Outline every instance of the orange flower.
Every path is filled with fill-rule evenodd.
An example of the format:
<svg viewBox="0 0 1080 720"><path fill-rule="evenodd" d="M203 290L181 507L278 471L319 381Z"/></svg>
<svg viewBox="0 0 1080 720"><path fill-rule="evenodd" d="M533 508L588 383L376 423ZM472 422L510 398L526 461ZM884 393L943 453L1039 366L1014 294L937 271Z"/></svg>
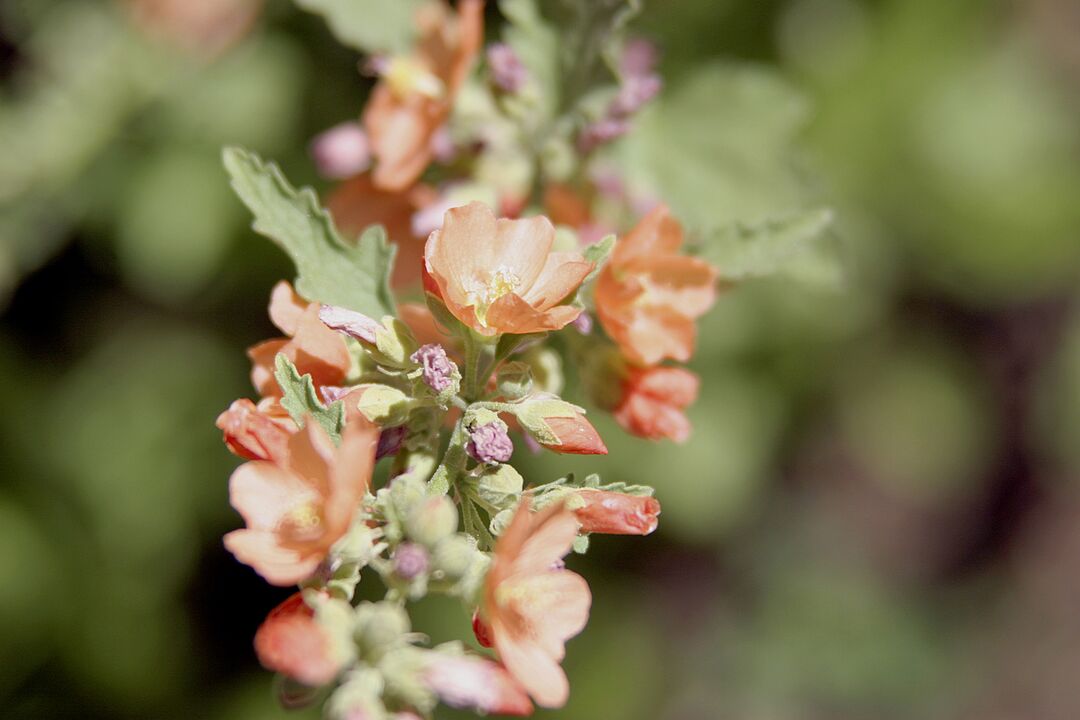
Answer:
<svg viewBox="0 0 1080 720"><path fill-rule="evenodd" d="M332 640L314 618L314 612L304 601L301 593L297 592L273 609L256 632L254 642L256 653L262 665L269 670L280 673L309 686L320 686L332 681L341 668L341 664L332 651Z"/></svg>
<svg viewBox="0 0 1080 720"><path fill-rule="evenodd" d="M667 358L685 362L692 356L696 340L695 320L707 311L715 301L717 270L703 260L679 255L678 251L683 241L683 229L664 206L659 206L646 215L631 232L616 245L612 258L599 276L595 294L598 317L607 334L617 343L625 356L639 365L654 365Z"/></svg>
<svg viewBox="0 0 1080 720"><path fill-rule="evenodd" d="M377 163L373 172L374 183L378 188L399 191L411 186L426 168L432 157L431 141L436 132L448 119L454 98L466 78L482 42L483 30L483 0L460 0L456 18L446 2L428 4L418 13L419 43L414 56L389 59L381 82L376 85L362 118Z"/></svg>
<svg viewBox="0 0 1080 720"><path fill-rule="evenodd" d="M279 281L272 291L269 313L272 323L290 337L265 341L249 348L248 354L253 363L251 377L254 387L265 397L280 397L282 392L274 377L274 362L277 353L284 353L296 366L301 375L310 374L316 386L336 386L342 383L350 366L350 357L343 338L324 324L319 317L320 304L307 302L296 293L287 281Z"/></svg>
<svg viewBox="0 0 1080 720"><path fill-rule="evenodd" d="M275 398L266 398L257 405L247 399L236 400L216 420L217 427L223 431L225 443L231 452L245 459L258 460L282 461L286 456L289 439L297 427Z"/></svg>
<svg viewBox="0 0 1080 720"><path fill-rule="evenodd" d="M486 633L506 668L539 705L546 707L562 707L568 698L569 690L567 678L560 665L565 653L565 641L584 629L592 600L588 585L579 575L562 568L561 560L569 551L578 531L578 521L562 502L533 514L527 498L522 500L510 524L498 541L485 585L482 615Z"/></svg>
<svg viewBox="0 0 1080 720"><path fill-rule="evenodd" d="M687 441L692 426L682 411L696 400L700 383L696 375L682 368L662 367L645 369L632 369L623 384L623 397L614 411L615 420L631 434L653 440L668 438L680 443Z"/></svg>
<svg viewBox="0 0 1080 720"><path fill-rule="evenodd" d="M595 489L581 489L575 494L585 503L573 511L581 525L580 532L585 533L594 533L628 535L649 535L657 528L660 511L660 503L654 497L627 494Z"/></svg>
<svg viewBox="0 0 1080 720"><path fill-rule="evenodd" d="M425 248L425 287L437 295L457 319L481 335L494 336L502 333L523 334L556 330L573 321L581 312L580 308L559 304L576 290L594 265L575 252L551 252L555 231L550 222L544 217L516 220L496 219L492 211L481 203L474 203L447 211L442 229L431 233Z"/></svg>
<svg viewBox="0 0 1080 720"><path fill-rule="evenodd" d="M346 426L341 446L335 451L326 433L313 421L290 438L286 457L280 462L254 461L240 465L230 479L230 502L245 519L246 528L231 532L224 537L226 548L242 562L251 566L271 584L290 585L306 580L325 558L331 547L347 530L357 506L368 488L379 434L377 428L354 417Z"/></svg>
<svg viewBox="0 0 1080 720"><path fill-rule="evenodd" d="M417 285L421 276L424 241L412 233L412 217L415 212L435 201L438 195L432 188L420 184L404 192L379 189L370 174L363 174L342 183L329 196L326 204L336 224L346 235L355 237L370 225L380 224L386 229L389 239L395 243L398 249L391 281L395 289Z"/></svg>

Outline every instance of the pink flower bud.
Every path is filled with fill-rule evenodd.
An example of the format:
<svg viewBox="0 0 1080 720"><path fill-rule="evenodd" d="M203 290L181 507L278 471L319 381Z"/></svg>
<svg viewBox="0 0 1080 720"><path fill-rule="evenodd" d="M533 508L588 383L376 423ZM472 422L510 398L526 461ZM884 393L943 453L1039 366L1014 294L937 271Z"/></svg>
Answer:
<svg viewBox="0 0 1080 720"><path fill-rule="evenodd" d="M472 708L483 714L496 714L518 716L532 715L533 707L527 695L508 672L499 664L485 658L474 656L437 653L424 672L425 683L448 705L458 708Z"/></svg>
<svg viewBox="0 0 1080 720"><path fill-rule="evenodd" d="M345 122L329 129L320 134L312 141L310 150L320 175L332 179L344 179L364 172L371 165L371 152L368 137L358 122Z"/></svg>
<svg viewBox="0 0 1080 720"><path fill-rule="evenodd" d="M528 71L512 48L504 43L497 43L489 46L487 50L487 59L491 74L492 81L496 87L507 93L515 93L521 90L528 80Z"/></svg>
<svg viewBox="0 0 1080 720"><path fill-rule="evenodd" d="M625 79L609 109L610 114L617 118L625 118L635 113L650 101L661 91L662 81L658 75L651 74L636 76L630 76Z"/></svg>
<svg viewBox="0 0 1080 720"><path fill-rule="evenodd" d="M314 618L314 612L304 601L300 593L295 593L271 611L256 633L254 640L255 650L260 661L267 669L281 673L306 685L315 686L323 685L334 679L340 669L340 662L333 657L330 638Z"/></svg>
<svg viewBox="0 0 1080 720"><path fill-rule="evenodd" d="M496 420L469 430L469 439L466 444L466 450L469 455L480 462L492 464L497 463L503 463L509 461L513 451L513 444L509 436L506 424L500 420Z"/></svg>
<svg viewBox="0 0 1080 720"><path fill-rule="evenodd" d="M453 376L458 367L448 357L446 351L440 344L432 343L422 346L411 355L410 359L422 367L424 383L437 392L442 392L453 385Z"/></svg>
<svg viewBox="0 0 1080 720"><path fill-rule="evenodd" d="M428 552L421 546L414 543L402 543L394 552L393 559L394 571L397 576L405 580L411 580L427 572L429 561Z"/></svg>
<svg viewBox="0 0 1080 720"><path fill-rule="evenodd" d="M630 125L625 119L618 117L604 117L586 126L578 137L578 147L581 152L587 153L624 135L630 130Z"/></svg>
<svg viewBox="0 0 1080 720"><path fill-rule="evenodd" d="M586 503L574 511L577 519L581 525L581 532L626 535L648 535L656 529L660 512L660 504L656 498L649 496L638 496L615 492L592 489L579 490L577 496Z"/></svg>

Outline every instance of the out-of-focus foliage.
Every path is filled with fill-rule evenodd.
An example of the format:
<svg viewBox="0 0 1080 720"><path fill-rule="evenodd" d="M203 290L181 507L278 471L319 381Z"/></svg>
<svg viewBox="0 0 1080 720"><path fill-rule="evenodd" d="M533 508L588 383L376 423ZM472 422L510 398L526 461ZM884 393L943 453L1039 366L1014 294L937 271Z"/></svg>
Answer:
<svg viewBox="0 0 1080 720"><path fill-rule="evenodd" d="M1080 712L1070 669L1080 663L1077 611L1080 340L1076 287L1080 250L1080 79L1074 62L1080 27L1070 0L776 0L652 0L630 27L660 41L665 89L611 161L628 172L636 195L662 194L686 222L695 245L718 260L747 233L771 233L770 255L727 263L728 277L754 275L755 263L794 262L792 273L816 278L813 249L825 243L844 258L841 281L795 285L783 277L749 281L724 297L702 328L695 368L705 378L689 446L641 444L597 417L610 456L577 464L527 457L526 481L546 482L568 470L599 471L606 480L654 484L665 509L660 532L645 542L609 542L586 559L598 600L588 634L570 643L567 664L575 692L560 717L795 719L1076 718ZM137 29L120 0L20 0L0 7L0 286L8 304L0 324L0 376L5 377L0 425L0 716L20 718L305 718L278 710L249 645L255 625L280 598L220 548L220 534L234 525L223 482L232 463L210 421L247 383L237 345L269 334L262 316L270 282L284 273L280 251L252 240L218 163L221 145L237 143L282 160L292 177L313 177L303 153L310 135L360 109L366 85L319 16L273 0L244 37L212 57L196 56ZM366 50L397 36L334 26L338 37ZM438 606L422 626L441 638L465 622ZM824 205L836 220L827 232L809 232ZM302 3L333 20L334 2Z"/></svg>

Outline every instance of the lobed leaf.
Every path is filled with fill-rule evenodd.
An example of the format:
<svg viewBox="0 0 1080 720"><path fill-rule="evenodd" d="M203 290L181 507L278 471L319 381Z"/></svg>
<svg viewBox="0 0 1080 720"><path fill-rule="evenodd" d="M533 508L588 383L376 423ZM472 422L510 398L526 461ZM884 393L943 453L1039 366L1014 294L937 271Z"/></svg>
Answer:
<svg viewBox="0 0 1080 720"><path fill-rule="evenodd" d="M344 405L342 400L327 406L320 401L310 374L301 376L295 366L285 354L278 354L275 361L275 377L283 393L281 403L296 423L302 427L306 423L308 418L313 418L327 433L335 444L339 444L344 422Z"/></svg>

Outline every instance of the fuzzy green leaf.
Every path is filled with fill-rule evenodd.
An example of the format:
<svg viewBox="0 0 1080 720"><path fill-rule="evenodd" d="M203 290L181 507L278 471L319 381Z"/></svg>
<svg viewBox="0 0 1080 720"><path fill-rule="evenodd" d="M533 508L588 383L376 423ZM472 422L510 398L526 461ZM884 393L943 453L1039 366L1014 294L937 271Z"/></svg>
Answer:
<svg viewBox="0 0 1080 720"><path fill-rule="evenodd" d="M594 263L594 266L582 283L583 286L596 277L610 258L616 244L616 236L612 234L606 236L597 242L589 246L583 253L586 260Z"/></svg>
<svg viewBox="0 0 1080 720"><path fill-rule="evenodd" d="M369 226L355 244L346 243L338 232L328 212L321 207L313 190L309 188L294 189L275 164L265 162L255 153L234 147L225 149L223 157L234 190L255 216L254 230L274 241L290 255L297 267L296 291L309 300L347 308L375 318L396 314L389 286L389 278L396 249L387 240L385 230L380 226Z"/></svg>
<svg viewBox="0 0 1080 720"><path fill-rule="evenodd" d="M322 16L333 34L341 43L363 53L399 53L408 51L413 43L415 32L415 11L423 4L423 0L295 0L297 5L303 9Z"/></svg>
<svg viewBox="0 0 1080 720"><path fill-rule="evenodd" d="M275 377L283 393L281 403L296 423L302 427L310 416L326 431L335 444L339 443L344 422L344 405L341 400L326 407L319 399L310 374L301 376L293 363L283 354L278 354L275 361Z"/></svg>
<svg viewBox="0 0 1080 720"><path fill-rule="evenodd" d="M719 269L722 278L735 281L778 275L788 275L799 279L829 284L838 283L842 275L839 260L828 241L830 237L829 230L833 221L833 212L827 208L776 218L753 224L735 223L712 234L700 248L701 255Z"/></svg>

